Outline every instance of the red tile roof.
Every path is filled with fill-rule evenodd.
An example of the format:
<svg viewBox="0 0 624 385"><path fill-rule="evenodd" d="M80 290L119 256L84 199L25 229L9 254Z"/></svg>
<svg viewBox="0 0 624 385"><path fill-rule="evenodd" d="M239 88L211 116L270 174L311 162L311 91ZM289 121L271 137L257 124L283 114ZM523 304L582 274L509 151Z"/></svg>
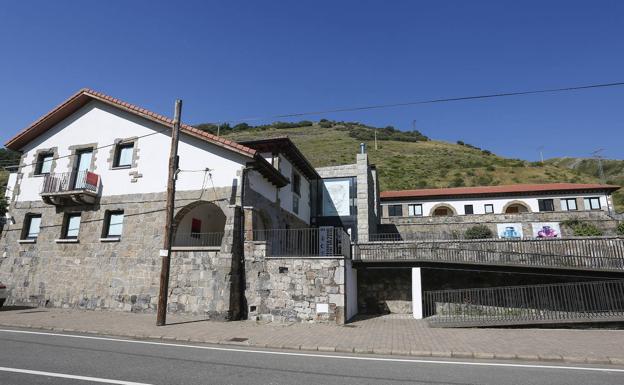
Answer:
<svg viewBox="0 0 624 385"><path fill-rule="evenodd" d="M600 191L614 191L619 190L620 186L597 184L561 183L553 183L551 184L527 184L509 185L489 186L467 187L428 189L408 190L390 191L380 192L380 199L420 198L449 197L467 196L478 195L510 195L552 192L562 192L583 190Z"/></svg>
<svg viewBox="0 0 624 385"><path fill-rule="evenodd" d="M92 100L97 100L166 126L173 126L173 120L167 117L93 90L85 88L79 91L64 102L30 125L4 144L8 148L18 151L27 143L43 133L61 121ZM219 146L236 152L249 157L254 157L258 151L235 142L219 137L185 124L181 124L181 131L187 134L212 143Z"/></svg>

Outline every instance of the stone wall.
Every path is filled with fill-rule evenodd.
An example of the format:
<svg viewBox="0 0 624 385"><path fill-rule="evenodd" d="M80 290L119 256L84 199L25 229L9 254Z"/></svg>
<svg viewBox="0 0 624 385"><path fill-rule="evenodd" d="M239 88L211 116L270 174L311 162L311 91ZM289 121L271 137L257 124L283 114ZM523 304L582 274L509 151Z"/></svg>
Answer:
<svg viewBox="0 0 624 385"><path fill-rule="evenodd" d="M426 235L453 237L454 235L461 236L468 228L478 224L487 225L496 235L498 223L522 223L524 237L532 237L532 231L531 224L537 222L562 222L568 220L579 220L593 224L603 231L604 235L614 235L618 222L603 211L559 211L555 212L521 213L515 214L493 214L428 217L405 216L401 217L385 217L381 219L381 224L378 229L378 233L384 233L415 234L422 234L427 239ZM562 236L572 236L571 230L562 226Z"/></svg>
<svg viewBox="0 0 624 385"><path fill-rule="evenodd" d="M16 223L5 228L0 241L0 281L8 285L9 293L8 304L22 304L71 308L135 311L155 311L157 302L161 261L158 253L163 244L165 209L164 193L104 197L94 206L54 207L39 201L13 203L9 209ZM240 258L231 258L236 246L232 235L238 231L235 206L230 206L230 200L237 193L228 188L214 190L209 194L202 191L183 191L177 193L176 209L180 210L188 204L200 200L212 200L226 213L226 234L221 249L213 250L178 251L173 254L170 286L169 311L204 314L213 318L226 319L234 317L237 309L231 298L241 293L230 290L238 283L236 265ZM101 241L105 210L124 210L123 234L119 241ZM61 243L56 241L60 236L65 212L82 212L78 243ZM35 243L19 243L25 214L30 212L42 214L41 230Z"/></svg>
<svg viewBox="0 0 624 385"><path fill-rule="evenodd" d="M261 242L245 242L246 297L249 319L282 322L335 322L340 324L344 323L345 315L345 303L344 260L340 258L265 258L266 244ZM326 305L328 309L321 309Z"/></svg>
<svg viewBox="0 0 624 385"><path fill-rule="evenodd" d="M370 268L359 268L357 274L358 312L362 314L380 314L393 313L408 314L412 312L411 268L384 268L380 269Z"/></svg>

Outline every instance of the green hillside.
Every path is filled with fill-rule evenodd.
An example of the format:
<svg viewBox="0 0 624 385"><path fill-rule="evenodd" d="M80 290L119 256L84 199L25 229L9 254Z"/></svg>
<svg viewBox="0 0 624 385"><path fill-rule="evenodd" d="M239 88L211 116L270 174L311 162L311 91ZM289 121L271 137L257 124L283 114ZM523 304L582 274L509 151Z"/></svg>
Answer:
<svg viewBox="0 0 624 385"><path fill-rule="evenodd" d="M587 158L578 158L567 157L563 158L554 158L546 161L547 164L571 170L581 174L596 178L600 175L598 163L597 159ZM624 186L624 160L618 160L604 159L602 163L603 170L606 183L620 186ZM620 213L624 208L624 191L621 190L614 193L614 203Z"/></svg>
<svg viewBox="0 0 624 385"><path fill-rule="evenodd" d="M279 123L255 127L245 125L232 127L221 126L219 134L233 140L245 140L281 136L288 136L301 150L313 165L317 167L353 163L361 141L367 144L370 162L378 166L381 190L408 189L432 187L450 187L529 183L575 182L582 183L598 182L597 174L588 169L570 167L566 164L549 161L544 164L500 157L488 151L462 142L452 143L430 140L419 132L402 133L391 128L378 129L378 150L374 146L374 128L352 122L336 122L324 120L320 122ZM217 127L208 123L197 127L216 133ZM624 211L624 202L620 198L617 205L618 211ZM624 186L624 179L617 183Z"/></svg>

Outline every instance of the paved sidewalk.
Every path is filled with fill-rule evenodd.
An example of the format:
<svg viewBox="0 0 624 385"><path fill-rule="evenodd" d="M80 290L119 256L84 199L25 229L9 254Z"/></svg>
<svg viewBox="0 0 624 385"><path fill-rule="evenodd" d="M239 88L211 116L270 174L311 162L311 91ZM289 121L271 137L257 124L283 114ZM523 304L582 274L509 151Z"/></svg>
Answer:
<svg viewBox="0 0 624 385"><path fill-rule="evenodd" d="M425 322L411 319L404 316L386 316L360 320L345 326L314 324L263 324L252 321L222 322L206 321L198 317L168 316L168 326L160 327L155 326L155 314L138 314L104 311L82 311L78 310L14 308L9 307L0 309L0 326L21 327L133 337L217 344L234 344L258 347L319 351L385 354L426 357L444 357L567 362L624 365L624 330L517 329L443 329L429 328Z"/></svg>

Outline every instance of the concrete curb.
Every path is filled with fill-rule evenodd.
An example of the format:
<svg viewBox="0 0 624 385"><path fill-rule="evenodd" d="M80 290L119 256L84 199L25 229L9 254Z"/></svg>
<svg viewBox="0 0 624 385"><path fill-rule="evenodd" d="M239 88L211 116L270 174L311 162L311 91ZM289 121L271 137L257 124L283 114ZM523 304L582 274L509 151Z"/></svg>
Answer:
<svg viewBox="0 0 624 385"><path fill-rule="evenodd" d="M180 342L238 347L242 346L256 348L279 349L315 352L362 354L367 355L385 355L420 358L442 358L513 361L555 363L595 364L624 366L624 357L586 357L554 355L542 355L503 353L447 351L405 350L392 350L387 348L336 346L293 345L287 344L264 344L244 342L236 342L225 340L216 340L196 339L188 337L175 337L171 336L124 333L106 333L96 330L84 330L65 328L0 323L0 327L6 327L21 328L59 332L89 334L101 336L120 337L144 340L157 340L165 342Z"/></svg>

